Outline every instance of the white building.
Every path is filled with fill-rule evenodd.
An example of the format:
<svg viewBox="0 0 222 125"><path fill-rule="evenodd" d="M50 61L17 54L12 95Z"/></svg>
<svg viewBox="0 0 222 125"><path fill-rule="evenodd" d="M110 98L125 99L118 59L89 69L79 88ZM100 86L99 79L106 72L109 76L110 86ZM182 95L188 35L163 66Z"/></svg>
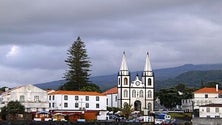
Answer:
<svg viewBox="0 0 222 125"><path fill-rule="evenodd" d="M93 92L75 91L66 91L61 90L53 92L52 92L48 94L49 102L49 108L51 111L62 112L68 112L84 110L106 110L106 96L103 94L97 92Z"/></svg>
<svg viewBox="0 0 222 125"><path fill-rule="evenodd" d="M211 104L213 103L218 104L222 104L222 90L220 90L219 91L218 86L217 84L215 88L209 88L205 87L195 91L194 93L194 97L193 101L194 109L199 109L199 106Z"/></svg>
<svg viewBox="0 0 222 125"><path fill-rule="evenodd" d="M211 104L203 105L199 107L199 117L204 117L207 118L205 117L212 118L222 118L222 104L212 104L214 103Z"/></svg>
<svg viewBox="0 0 222 125"><path fill-rule="evenodd" d="M128 70L128 66L127 66L125 53L123 53L123 55L119 73L118 74L118 86L117 84L118 90L118 99L117 97L118 103L118 107L121 108L127 103L130 105L132 105L132 108L137 111L145 110L145 109L149 111L153 111L154 107L154 75L152 71L149 56L149 54L147 53L144 70L142 73L141 80L140 79L138 75L136 77L132 82L131 79L130 71Z"/></svg>
<svg viewBox="0 0 222 125"><path fill-rule="evenodd" d="M23 105L25 106L25 111L28 112L46 111L48 111L48 103L47 92L37 87L30 84L28 85L26 85L18 87L12 89L2 93L0 99L0 107L6 106L10 101L18 101Z"/></svg>
<svg viewBox="0 0 222 125"><path fill-rule="evenodd" d="M107 96L107 100L106 101L107 107L117 107L117 100L118 92L117 87L113 87L115 88L112 88L102 93L105 94Z"/></svg>
<svg viewBox="0 0 222 125"><path fill-rule="evenodd" d="M186 112L193 112L193 99L182 99L181 102L181 109Z"/></svg>

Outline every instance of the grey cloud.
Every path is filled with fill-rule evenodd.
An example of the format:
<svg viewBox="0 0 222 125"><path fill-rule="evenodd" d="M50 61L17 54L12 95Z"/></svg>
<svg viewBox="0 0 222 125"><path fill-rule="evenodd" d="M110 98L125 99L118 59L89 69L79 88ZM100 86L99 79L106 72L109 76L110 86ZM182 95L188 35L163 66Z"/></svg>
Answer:
<svg viewBox="0 0 222 125"><path fill-rule="evenodd" d="M3 55L2 53L2 57L1 59L2 65L9 67L19 68L20 70L31 69L46 69L50 70L59 69L64 69L65 67L65 63L64 63L66 52L67 51L64 51L66 47L53 47L35 46L25 46L27 47L21 46L17 46L18 50L17 51L14 55L8 56L7 55L10 51L13 46L11 46L4 50L8 52L3 53L6 55Z"/></svg>
<svg viewBox="0 0 222 125"><path fill-rule="evenodd" d="M39 81L38 79L45 76L44 81L51 80L60 79L67 68L63 60L67 57L66 52L79 35L86 44L88 54L92 63L92 75L101 75L114 73L118 72L123 50L126 51L130 71L142 70L145 62L146 52L150 52L150 56L153 69L163 67L168 67L182 65L186 63L220 63L222 55L220 54L221 26L222 17L220 16L222 12L221 7L222 1L195 0L186 0L182 1L174 0L143 0L137 1L125 0L103 1L97 0L77 1L69 0L61 2L60 0L49 1L43 0L36 2L24 0L18 1L9 0L0 2L0 13L1 17L0 22L0 67L2 72L3 68L6 74L14 71L16 77L19 73L26 74L20 79L15 77L15 80L4 79L10 82L21 81L25 82L32 81ZM5 57L13 45L20 47L20 53L13 57ZM30 75L26 72L33 72Z"/></svg>

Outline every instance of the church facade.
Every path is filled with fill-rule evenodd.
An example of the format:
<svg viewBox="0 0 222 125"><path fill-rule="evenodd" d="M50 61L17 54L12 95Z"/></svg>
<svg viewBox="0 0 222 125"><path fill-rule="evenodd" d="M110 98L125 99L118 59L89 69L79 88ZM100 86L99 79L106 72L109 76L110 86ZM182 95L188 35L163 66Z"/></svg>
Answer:
<svg viewBox="0 0 222 125"><path fill-rule="evenodd" d="M118 73L118 83L117 88L118 92L117 97L117 105L119 108L123 108L126 103L132 106L132 108L136 111L144 111L145 109L149 111L153 111L154 107L154 74L151 67L149 56L149 55L147 52L144 69L140 78L138 74L135 78L131 78L131 75L129 70L128 69L125 52L124 51L122 58L120 69Z"/></svg>

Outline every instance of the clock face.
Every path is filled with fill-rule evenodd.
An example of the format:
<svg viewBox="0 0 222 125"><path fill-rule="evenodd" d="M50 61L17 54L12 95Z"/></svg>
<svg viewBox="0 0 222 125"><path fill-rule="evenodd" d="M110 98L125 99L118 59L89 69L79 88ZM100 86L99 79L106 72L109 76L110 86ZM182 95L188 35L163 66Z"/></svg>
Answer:
<svg viewBox="0 0 222 125"><path fill-rule="evenodd" d="M136 81L136 85L139 86L140 84L140 82L138 81Z"/></svg>

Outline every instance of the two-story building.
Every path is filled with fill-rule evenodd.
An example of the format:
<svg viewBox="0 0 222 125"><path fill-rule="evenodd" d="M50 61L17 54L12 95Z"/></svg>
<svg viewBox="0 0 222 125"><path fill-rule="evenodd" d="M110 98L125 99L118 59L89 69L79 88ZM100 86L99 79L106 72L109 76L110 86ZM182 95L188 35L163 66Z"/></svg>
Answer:
<svg viewBox="0 0 222 125"><path fill-rule="evenodd" d="M181 102L181 109L185 112L193 112L193 99L182 99Z"/></svg>
<svg viewBox="0 0 222 125"><path fill-rule="evenodd" d="M49 110L52 112L69 113L79 111L88 111L86 110L95 111L106 110L106 95L102 94L103 93L94 92L76 91L71 91L57 90L59 91L55 91L48 94L49 104Z"/></svg>
<svg viewBox="0 0 222 125"><path fill-rule="evenodd" d="M200 109L198 108L203 105L213 104L211 103L218 104L222 104L222 90L220 90L219 91L218 86L217 84L215 88L211 88L205 87L195 91L194 94L193 102L194 110L196 109Z"/></svg>
<svg viewBox="0 0 222 125"><path fill-rule="evenodd" d="M47 93L46 91L39 88L30 84L27 85L16 87L12 89L7 89L6 91L1 94L0 99L0 108L5 106L11 101L18 101L23 105L25 106L25 111L28 112L49 111L48 110L48 102Z"/></svg>
<svg viewBox="0 0 222 125"><path fill-rule="evenodd" d="M114 87L102 93L105 94L107 96L107 100L106 101L107 107L117 107L117 103L118 91L117 87Z"/></svg>
<svg viewBox="0 0 222 125"><path fill-rule="evenodd" d="M199 107L199 117L203 117L207 118L205 117L210 118L222 118L222 104L212 104L214 103L211 104L203 105Z"/></svg>

